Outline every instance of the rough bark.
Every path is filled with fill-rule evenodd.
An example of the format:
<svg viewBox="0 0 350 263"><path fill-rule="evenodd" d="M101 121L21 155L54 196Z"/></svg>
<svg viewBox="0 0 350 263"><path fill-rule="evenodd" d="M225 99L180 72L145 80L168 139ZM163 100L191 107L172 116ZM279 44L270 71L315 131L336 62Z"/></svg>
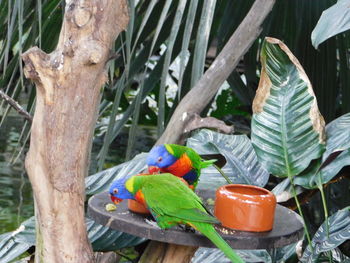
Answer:
<svg viewBox="0 0 350 263"><path fill-rule="evenodd" d="M120 262L121 258L121 256L116 254L117 253L111 252L97 252L95 253L96 263L116 263Z"/></svg>
<svg viewBox="0 0 350 263"><path fill-rule="evenodd" d="M32 48L22 55L25 65L25 76L36 83L37 93L36 107L31 132L30 148L26 158L25 165L33 188L35 203L37 226L36 262L64 263L77 262L93 262L93 252L88 241L84 219L84 199L85 193L84 178L87 174L89 156L92 138L100 97L100 90L106 79L106 64L111 54L111 47L117 36L127 26L128 18L126 0L66 0L66 7L64 19L57 48L50 54L45 53L37 47Z"/></svg>
<svg viewBox="0 0 350 263"><path fill-rule="evenodd" d="M259 35L261 31L261 26L264 20L271 10L276 0L256 0L244 19L210 67L196 84L186 95L181 101L177 107L168 124L166 129L156 144L167 143L177 143L181 141L181 137L190 118L195 114L199 114L208 104L215 95L220 87L237 65L242 56L247 52L249 48Z"/></svg>
<svg viewBox="0 0 350 263"><path fill-rule="evenodd" d="M198 248L199 247L195 247L179 245L169 244L156 241L150 242L138 263L188 263L191 259Z"/></svg>

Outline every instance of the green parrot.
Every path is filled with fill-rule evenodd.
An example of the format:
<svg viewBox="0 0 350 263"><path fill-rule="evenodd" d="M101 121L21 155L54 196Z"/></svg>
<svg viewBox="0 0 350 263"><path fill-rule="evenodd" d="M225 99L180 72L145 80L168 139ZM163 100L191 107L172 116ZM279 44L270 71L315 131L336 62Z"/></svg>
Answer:
<svg viewBox="0 0 350 263"><path fill-rule="evenodd" d="M172 227L178 224L188 224L211 240L233 263L242 263L244 262L222 238L216 231L213 225L220 223L217 219L208 213L201 200L181 179L170 174L157 174L155 175L139 175L120 179L112 183L109 193L113 202L117 204L124 199L132 199L144 204L149 209L160 228L164 229Z"/></svg>

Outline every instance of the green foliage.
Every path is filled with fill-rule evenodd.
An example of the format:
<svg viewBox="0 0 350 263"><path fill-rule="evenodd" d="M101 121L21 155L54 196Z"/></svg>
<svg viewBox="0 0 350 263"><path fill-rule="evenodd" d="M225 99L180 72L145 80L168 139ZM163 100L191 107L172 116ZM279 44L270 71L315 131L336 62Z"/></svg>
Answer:
<svg viewBox="0 0 350 263"><path fill-rule="evenodd" d="M35 245L35 221L33 216L32 218L23 222L19 228L13 232L0 235L0 263L5 263L10 261L19 256L29 249L30 247Z"/></svg>
<svg viewBox="0 0 350 263"><path fill-rule="evenodd" d="M96 223L91 218L86 218L85 221L87 227L88 237L93 247L94 251L107 251L116 250L121 248L135 246L145 241L144 239L111 229ZM30 247L35 246L35 218L31 216L31 218L23 222L17 230L0 235L0 263L8 262L19 256L29 249ZM111 182L118 178L129 176L139 173L145 168L145 163L146 155L142 154L130 161L88 177L85 180L87 194L90 195L104 191L108 188Z"/></svg>
<svg viewBox="0 0 350 263"><path fill-rule="evenodd" d="M222 169L232 182L263 186L267 183L269 176L268 172L260 165L249 138L245 135L227 135L204 129L199 131L187 140L187 145L195 150L199 153L205 155L221 154L225 157L226 163ZM202 179L198 185L198 189L216 189L220 186L227 183L214 168L210 167L202 172Z"/></svg>
<svg viewBox="0 0 350 263"><path fill-rule="evenodd" d="M337 213L328 219L328 210L325 195L323 191L323 184L327 183L346 165L350 165L349 127L350 129L349 114L346 114L330 123L326 129L327 142L324 138L324 121L317 108L317 103L308 79L300 64L284 44L277 40L269 38L265 40L261 51L262 67L260 83L253 105L252 132L251 136L255 151L263 167L277 177L289 177L277 187L280 193L282 188L291 191L296 201L299 211L303 215L297 197L296 184L306 188L316 188L320 190L324 212L325 222L316 233L312 242L305 224L306 234L310 245L306 248L303 258L304 262L315 262L321 253L336 248L348 238L350 223L343 219L348 216L349 208Z"/></svg>
<svg viewBox="0 0 350 263"><path fill-rule="evenodd" d="M215 107L211 113L210 111L210 115L218 119L224 119L225 117L234 116L244 116L249 117L249 114L245 111L241 109L242 104L241 102L233 92L231 88L222 90L220 94L216 97L215 102Z"/></svg>
<svg viewBox="0 0 350 263"><path fill-rule="evenodd" d="M113 140L118 136L125 125L131 125L127 152L127 159L131 158L136 139L136 133L140 124L154 125L158 123L158 135L164 128L178 102L202 75L211 60L205 58L209 48L213 49L213 59L218 54L249 9L253 1L249 0L195 1L178 0L158 1L129 1L131 15L128 30L120 35L115 44L115 49L121 56L110 63L109 77L110 83L104 88L98 127L105 126L96 134L103 137L104 143L99 155L99 171L103 168L108 151ZM323 45L319 51L315 51L311 45L310 34L323 10L334 4L334 0L305 1L304 0L287 1L277 1L271 15L266 21L262 36L268 35L283 38L292 51L299 57L314 85L320 108L327 120L333 119L337 110L343 112L350 111L350 103L346 103L349 85L349 64L344 60L346 54L336 57L336 48L342 44L342 53L350 46L348 39L342 36ZM32 0L28 1L19 0L11 2L3 0L0 4L0 19L5 29L0 36L1 49L0 66L3 70L2 87L6 86L6 92L15 99L19 99L23 89L30 91L30 98L26 107L28 111L32 111L35 94L33 86L21 79L20 59L19 54L33 45L39 45L46 52L52 51L55 47L60 29L64 7L63 1ZM242 110L238 105L250 106L257 86L259 66L257 57L262 39L258 39L242 60L243 72L240 66L227 80L236 96L226 91L224 95L218 97L217 110L211 111L213 116L224 116L228 110L233 110L231 114L249 116L249 110ZM21 137L22 144L27 143L29 130L27 124ZM10 108L2 102L3 111L2 120L4 120ZM23 33L22 42L19 41L19 32ZM241 79L242 72L246 80ZM23 20L23 26L18 22ZM331 89L336 83L340 84ZM338 60L341 62L337 68Z"/></svg>
<svg viewBox="0 0 350 263"><path fill-rule="evenodd" d="M350 164L350 145L349 141L350 119L350 114L348 113L338 118L326 126L326 150L321 157L310 164L308 168L304 170L293 179L293 183L308 189L315 189L319 187L320 179L322 184L326 184L336 176L342 168Z"/></svg>
<svg viewBox="0 0 350 263"><path fill-rule="evenodd" d="M349 7L350 1L348 0L339 0L337 3L323 12L316 26L311 35L312 43L315 48L316 48L323 42L331 37L350 29L350 11Z"/></svg>
<svg viewBox="0 0 350 263"><path fill-rule="evenodd" d="M313 251L312 252L308 246L306 249L301 260L303 263L306 262L308 263L317 262L318 257L323 253L334 249L350 238L350 207L346 207L332 215L327 222L330 227L328 235L326 229L326 223L322 224L315 234L312 240Z"/></svg>
<svg viewBox="0 0 350 263"><path fill-rule="evenodd" d="M313 159L320 157L325 148L323 135L324 131L324 124L322 116L320 116L310 82L299 64L289 50L285 50L286 46L273 39L266 39L263 44L261 54L262 68L260 84L253 106L252 130L251 135L253 144L258 156L259 160L268 171L276 176L291 178L305 169Z"/></svg>
<svg viewBox="0 0 350 263"><path fill-rule="evenodd" d="M130 235L122 232L116 231L96 223L92 219L86 218L85 222L87 227L88 237L92 245L94 251L109 251L116 250L121 248L135 246L145 241L145 239ZM17 230L0 235L0 263L4 263L9 262L27 251L30 247L35 246L35 239L36 235L35 230L35 218L31 216L31 218L23 222Z"/></svg>
<svg viewBox="0 0 350 263"><path fill-rule="evenodd" d="M241 105L250 108L258 85L260 70L258 54L262 48L265 56L272 55L279 60L265 65L271 74L281 74L282 78L270 75L277 87L289 76L286 92L276 96L284 102L273 109L277 115L272 114L259 117L254 115L252 141L261 163L257 163L254 151L247 137L235 137L225 138L208 131L203 131L193 137L196 143L192 145L206 153L221 153L228 159L224 170L231 172L235 181L254 182L254 171L262 186L266 183L267 173L261 166L276 175L294 177L294 184L302 186L295 191L302 191L306 188L315 189L332 180L344 166L350 163L348 128L348 114L327 125L325 153L322 144L316 142L317 134L310 130L310 119L308 113L312 103L317 100L313 94L308 94L304 79L298 76L295 66L285 54L262 45L262 37L273 36L283 40L299 60L314 87L320 110L328 123L339 115L350 111L350 65L349 61L350 33L342 33L324 43L316 51L312 45L310 36L318 20L320 21L313 34L313 41L316 46L331 36L348 29L348 20L341 24L332 21L343 18L348 9L340 7L349 1L341 0L321 16L322 11L335 4L335 0L321 0L315 1L295 0L290 1L277 1L264 26L263 32L244 57L238 67L227 80L231 90L227 89L216 99L217 108L209 111L211 115L222 118L231 115L251 116L250 110L242 110ZM110 62L109 83L103 90L96 133L96 137L103 137L104 142L99 155L99 171L106 167L105 161L111 144L125 126L131 126L126 157L131 158L139 125L157 125L160 135L179 101L193 86L223 47L250 8L252 0L188 1L184 0L148 1L129 0L130 12L130 23L126 32L122 33L116 41L114 49L121 56ZM56 46L62 20L64 0L17 0L13 1L0 1L0 23L3 29L0 33L0 87L32 113L35 100L35 88L24 79L20 55L31 46L38 45L46 52L51 52ZM127 172L136 173L144 166L142 156L137 156L138 163L131 162L116 166L86 179L88 195L105 190L113 179L119 175L126 176ZM15 242L9 235L3 236L15 251L4 251L12 257L27 249L29 242ZM19 156L27 142L30 128L25 122L14 160ZM201 180L203 187L211 183L219 185L221 177L216 174L211 178L209 174L215 171L205 170L208 181ZM1 100L0 105L1 124L6 120L10 107ZM309 131L308 135L302 128L296 129L293 120L297 113ZM293 191L287 178L280 187L281 191ZM248 165L239 153L254 160ZM267 251L262 251L260 261L268 259ZM268 125L274 117L278 125ZM253 252L251 258L258 257L259 252ZM295 139L305 142L296 146ZM268 105L273 106L272 96L272 92ZM22 102L23 94L27 94L27 99ZM348 189L343 188L342 193L348 194ZM280 73L276 66L284 67ZM295 113L293 109L303 110ZM214 137L208 141L209 134ZM232 141L237 143L226 144Z"/></svg>

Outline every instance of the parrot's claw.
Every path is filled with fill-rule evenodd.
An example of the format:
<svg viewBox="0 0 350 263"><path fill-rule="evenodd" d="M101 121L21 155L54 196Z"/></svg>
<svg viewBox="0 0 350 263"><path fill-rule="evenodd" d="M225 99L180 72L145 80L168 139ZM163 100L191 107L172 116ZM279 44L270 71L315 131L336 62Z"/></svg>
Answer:
<svg viewBox="0 0 350 263"><path fill-rule="evenodd" d="M154 220L145 219L145 222L150 225L156 227L158 229L162 229L158 226L157 222L153 221Z"/></svg>
<svg viewBox="0 0 350 263"><path fill-rule="evenodd" d="M191 226L187 225L179 225L179 226L182 230L186 232L195 233L195 231Z"/></svg>

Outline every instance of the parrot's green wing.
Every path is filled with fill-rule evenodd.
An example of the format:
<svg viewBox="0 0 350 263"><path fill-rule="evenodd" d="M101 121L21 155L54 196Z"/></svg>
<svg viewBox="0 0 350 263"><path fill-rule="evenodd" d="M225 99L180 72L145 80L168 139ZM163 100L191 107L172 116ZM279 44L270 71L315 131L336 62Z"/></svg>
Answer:
<svg viewBox="0 0 350 263"><path fill-rule="evenodd" d="M170 174L159 174L157 175L152 175L144 176L144 180L141 189L148 207L158 216L169 216L180 219L184 221L214 223L218 223L217 219L207 213L199 197L178 178Z"/></svg>
<svg viewBox="0 0 350 263"><path fill-rule="evenodd" d="M192 165L199 173L200 169L208 167L212 165L217 160L209 160L203 161L199 154L195 151L192 148L180 145L174 144L165 144L165 146L169 153L170 153L176 157L176 158L180 158L183 154L186 154L192 162Z"/></svg>
<svg viewBox="0 0 350 263"><path fill-rule="evenodd" d="M170 154L177 158L180 158L186 151L188 147L180 145L174 144L164 144L165 147Z"/></svg>
<svg viewBox="0 0 350 263"><path fill-rule="evenodd" d="M141 190L144 196L146 202L152 213L155 217L159 226L162 228L168 228L180 223L186 223L188 224L207 237L219 248L223 251L226 256L234 263L245 263L221 237L216 231L212 224L218 222L215 218L206 213L206 211L199 197L184 184L182 180L170 174L157 174L159 175L135 176L135 182L138 181L135 185L136 190Z"/></svg>
<svg viewBox="0 0 350 263"><path fill-rule="evenodd" d="M220 223L216 218L212 216L205 212L201 211L197 209L190 209L184 210L186 209L182 209L172 216L175 216L183 220L188 221L197 222L201 222L213 224L217 224Z"/></svg>

